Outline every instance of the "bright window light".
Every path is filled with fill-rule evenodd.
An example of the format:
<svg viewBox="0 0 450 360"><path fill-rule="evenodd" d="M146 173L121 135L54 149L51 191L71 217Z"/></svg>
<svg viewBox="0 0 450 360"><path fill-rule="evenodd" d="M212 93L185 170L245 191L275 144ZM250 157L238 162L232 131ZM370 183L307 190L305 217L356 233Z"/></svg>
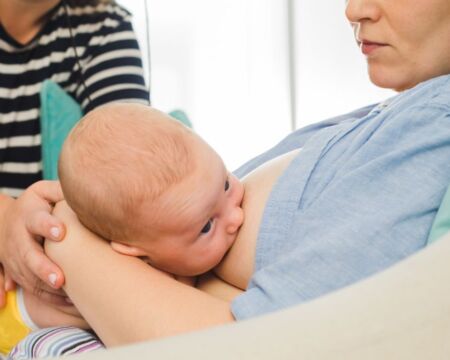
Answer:
<svg viewBox="0 0 450 360"><path fill-rule="evenodd" d="M344 17L344 1L315 0L147 0L151 55L151 87L152 105L164 111L183 109L193 122L195 130L221 154L230 170L272 146L292 130L291 119L295 118L297 128L391 96L391 92L379 89L369 83L365 68L365 60L355 45L350 27ZM145 65L148 70L147 43L144 0L124 1L118 1L134 14L134 25L139 38ZM289 27L289 17L294 25ZM290 67L290 59L296 65Z"/></svg>

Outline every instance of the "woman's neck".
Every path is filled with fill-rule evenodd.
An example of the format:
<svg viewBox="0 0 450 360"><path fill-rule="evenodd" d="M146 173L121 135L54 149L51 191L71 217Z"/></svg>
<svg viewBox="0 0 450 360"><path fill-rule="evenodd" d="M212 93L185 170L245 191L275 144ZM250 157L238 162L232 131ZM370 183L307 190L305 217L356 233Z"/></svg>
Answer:
<svg viewBox="0 0 450 360"><path fill-rule="evenodd" d="M35 37L45 24L45 14L58 4L62 0L0 0L0 23L9 35L21 44L25 44L32 40Z"/></svg>

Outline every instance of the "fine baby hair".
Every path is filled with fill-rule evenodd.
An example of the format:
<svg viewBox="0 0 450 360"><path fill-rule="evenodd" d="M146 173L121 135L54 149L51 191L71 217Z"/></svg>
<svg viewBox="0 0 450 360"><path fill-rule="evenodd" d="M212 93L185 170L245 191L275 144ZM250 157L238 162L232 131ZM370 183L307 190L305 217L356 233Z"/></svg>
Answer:
<svg viewBox="0 0 450 360"><path fill-rule="evenodd" d="M168 189L188 176L195 167L195 156L190 145L197 136L188 128L160 111L145 105L126 103L115 103L102 106L90 112L74 127L63 146L59 162L59 176L66 201L77 214L81 222L91 230L109 240L116 241L137 238L142 229L142 205L156 200Z"/></svg>

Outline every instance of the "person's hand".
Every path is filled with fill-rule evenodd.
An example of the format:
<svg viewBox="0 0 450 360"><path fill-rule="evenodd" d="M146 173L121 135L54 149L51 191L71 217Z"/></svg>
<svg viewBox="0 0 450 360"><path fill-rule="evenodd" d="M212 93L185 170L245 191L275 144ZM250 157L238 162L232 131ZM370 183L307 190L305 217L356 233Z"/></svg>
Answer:
<svg viewBox="0 0 450 360"><path fill-rule="evenodd" d="M28 291L36 294L44 300L59 304L66 303L63 293L58 290L64 282L64 276L60 268L51 261L45 254L42 247L43 239L59 240L64 237L65 229L64 224L58 219L51 215L53 204L63 199L63 195L59 183L50 181L40 181L29 187L18 199L10 201L3 213L3 218L0 222L0 261L4 267L0 282L4 282L3 288L10 291L14 286L14 281ZM0 305L1 303L2 292L0 292Z"/></svg>

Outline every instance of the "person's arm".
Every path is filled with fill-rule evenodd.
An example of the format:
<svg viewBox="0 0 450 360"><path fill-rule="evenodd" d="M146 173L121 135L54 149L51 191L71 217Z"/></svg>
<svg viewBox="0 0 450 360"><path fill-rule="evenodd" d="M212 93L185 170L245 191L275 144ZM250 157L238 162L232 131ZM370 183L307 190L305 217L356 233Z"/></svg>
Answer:
<svg viewBox="0 0 450 360"><path fill-rule="evenodd" d="M0 194L0 263L3 265L6 289L13 287L13 281L17 282L25 289L31 292L40 287L40 280L47 284L40 293L42 299L56 303L63 303L64 299L59 296L51 296L64 282L64 276L60 269L44 255L40 240L44 237L57 240L63 237L65 229L62 222L50 214L51 210L51 203L61 200L63 196L58 182L41 181L31 185L19 198L15 199ZM59 234L54 233L56 228ZM3 290L0 297L4 296ZM0 304L4 303L0 298Z"/></svg>
<svg viewBox="0 0 450 360"><path fill-rule="evenodd" d="M65 290L83 316L107 346L113 346L177 334L233 321L229 302L220 300L197 289L181 283L136 258L125 256L114 252L107 242L99 238L82 226L66 203L62 202L55 207L54 214L65 222L68 231L63 242L45 242L46 253L63 269L66 279Z"/></svg>
<svg viewBox="0 0 450 360"><path fill-rule="evenodd" d="M82 58L85 63L81 70L83 74L84 84L72 94L81 105L85 113L103 104L116 101L137 102L149 104L150 100L148 88L145 83L143 66L138 42L132 26L132 17L130 13L115 3L106 8L99 6L96 13L98 30L92 33Z"/></svg>

